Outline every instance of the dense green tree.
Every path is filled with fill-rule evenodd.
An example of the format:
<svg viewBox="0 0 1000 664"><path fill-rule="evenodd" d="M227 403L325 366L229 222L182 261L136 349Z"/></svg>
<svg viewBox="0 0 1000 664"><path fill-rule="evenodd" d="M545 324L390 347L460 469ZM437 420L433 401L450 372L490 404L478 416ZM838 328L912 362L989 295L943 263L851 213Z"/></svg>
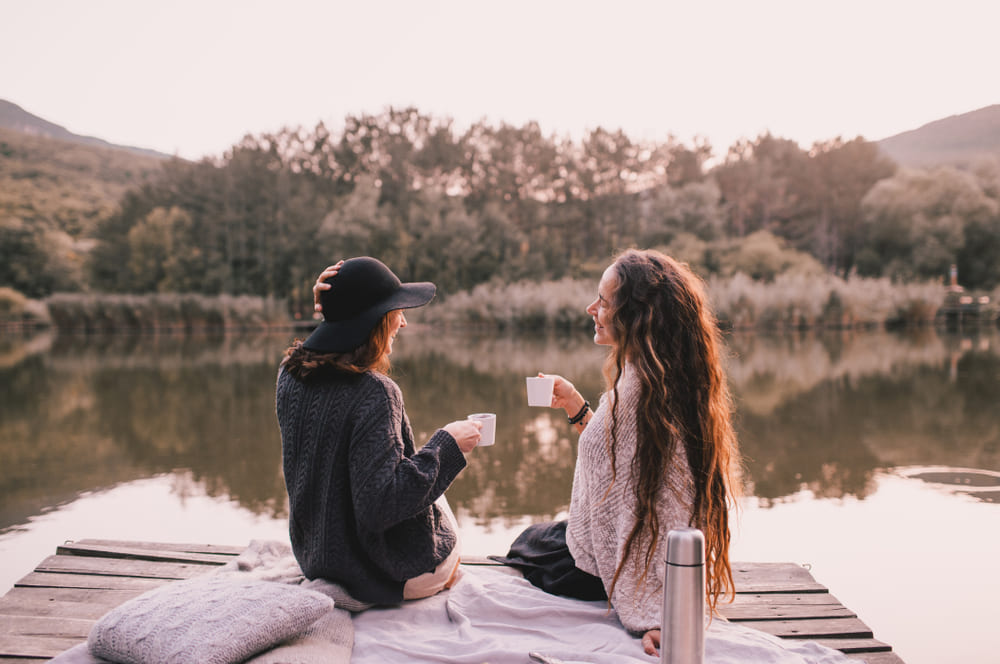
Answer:
<svg viewBox="0 0 1000 664"><path fill-rule="evenodd" d="M725 161L710 173L719 184L727 216L729 233L740 237L758 230L767 230L788 241L793 248L813 254L830 270L845 273L853 268L864 239L860 223L862 199L874 184L895 173L895 165L880 153L876 145L860 138L849 141L839 139L815 144L808 153L791 141L766 134L751 142L742 140L731 148Z"/></svg>
<svg viewBox="0 0 1000 664"><path fill-rule="evenodd" d="M860 138L845 142L839 139L814 145L809 163L808 176L802 184L809 189L796 193L804 208L795 229L786 229L783 235L801 250L810 252L831 270L845 273L855 266L855 257L863 241L861 222L861 202L867 192L878 182L893 175L896 169L895 165L880 152L877 145Z"/></svg>
<svg viewBox="0 0 1000 664"><path fill-rule="evenodd" d="M161 208L156 208L129 230L128 235L129 262L128 269L132 277L132 284L136 292L156 291L165 280L166 272L166 264L173 248L172 219L170 212Z"/></svg>
<svg viewBox="0 0 1000 664"><path fill-rule="evenodd" d="M717 265L713 260L714 256L710 244L691 233L682 232L673 237L669 244L655 246L676 259L689 265L695 273L704 276L717 271Z"/></svg>
<svg viewBox="0 0 1000 664"><path fill-rule="evenodd" d="M768 230L781 234L801 211L796 184L802 180L807 171L809 156L795 142L765 134L753 142L742 140L730 148L725 161L710 172L720 188L722 202L726 209L729 234L741 237L758 230Z"/></svg>
<svg viewBox="0 0 1000 664"><path fill-rule="evenodd" d="M824 267L818 260L809 254L786 246L786 242L767 231L762 230L754 233L738 241L723 241L718 259L718 271L727 276L742 273L758 281L772 281L777 275L788 272L804 274L820 274L824 272Z"/></svg>
<svg viewBox="0 0 1000 664"><path fill-rule="evenodd" d="M680 144L670 144L665 148L669 155L665 168L668 181L671 185L681 187L691 183L702 182L706 178L705 164L711 156L712 150L711 145L706 141L697 139L691 148Z"/></svg>
<svg viewBox="0 0 1000 664"><path fill-rule="evenodd" d="M99 223L94 235L98 241L89 256L88 264L91 285L95 290L110 292L130 292L130 246L128 240L128 235L132 227L149 214L156 205L154 188L149 184L139 189L130 191L125 194L117 211Z"/></svg>
<svg viewBox="0 0 1000 664"><path fill-rule="evenodd" d="M671 243L676 236L685 232L707 242L722 237L725 222L724 211L720 203L721 193L715 180L690 181L682 186L663 186L650 191L643 197L639 243L646 246Z"/></svg>
<svg viewBox="0 0 1000 664"><path fill-rule="evenodd" d="M901 279L924 278L944 278L967 243L966 230L968 226L987 229L997 213L997 201L986 196L973 174L951 167L944 167L929 171L902 171L893 177L878 182L861 201L869 251L858 267L863 274L879 274Z"/></svg>
<svg viewBox="0 0 1000 664"><path fill-rule="evenodd" d="M204 265L201 259L202 253L197 236L192 232L193 223L189 214L176 206L168 209L160 207L155 208L128 231L129 257L128 270L132 276L132 284L134 292L196 292L200 283L199 277L204 274Z"/></svg>
<svg viewBox="0 0 1000 664"><path fill-rule="evenodd" d="M988 289L996 287L1000 282L1000 202L1000 158L978 162L971 171L988 202L984 202L985 213L971 216L965 226L965 241L957 256L957 266L962 283L970 287Z"/></svg>
<svg viewBox="0 0 1000 664"><path fill-rule="evenodd" d="M640 192L667 184L667 165L670 150L661 150L633 141L621 131L611 132L599 128L590 132L583 140L577 163L580 184L578 197L585 201L579 228L572 239L578 246L579 255L607 255L614 251L639 242L641 223Z"/></svg>
<svg viewBox="0 0 1000 664"><path fill-rule="evenodd" d="M47 270L48 255L45 246L43 234L38 228L11 217L0 218L0 286L10 287L30 297L39 297L49 294L55 285L55 276Z"/></svg>
<svg viewBox="0 0 1000 664"><path fill-rule="evenodd" d="M318 238L325 253L332 257L336 255L346 256L371 255L383 257L384 261L394 263L394 254L398 239L390 205L379 205L380 193L374 177L365 175L359 178L351 192L331 202L332 209L325 215L318 233Z"/></svg>

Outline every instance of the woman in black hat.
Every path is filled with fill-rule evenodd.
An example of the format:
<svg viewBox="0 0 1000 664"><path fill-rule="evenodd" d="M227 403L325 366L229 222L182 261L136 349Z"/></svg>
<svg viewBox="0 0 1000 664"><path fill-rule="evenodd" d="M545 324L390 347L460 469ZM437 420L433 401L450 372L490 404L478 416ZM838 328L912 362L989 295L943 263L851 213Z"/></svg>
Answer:
<svg viewBox="0 0 1000 664"><path fill-rule="evenodd" d="M418 452L399 388L386 374L395 334L407 324L402 309L420 307L431 300L436 290L432 283L402 283L382 262L368 256L347 260L326 270L321 278L330 287L317 293L325 320L305 341L297 341L285 352L277 380L276 409L282 437L284 477L289 496L289 528L293 550L306 578L325 578L341 584L356 599L376 604L392 604L433 594L450 585L458 569L458 528L444 498L444 492L466 464L465 456L480 440L480 424L465 420L454 421L437 430Z"/></svg>

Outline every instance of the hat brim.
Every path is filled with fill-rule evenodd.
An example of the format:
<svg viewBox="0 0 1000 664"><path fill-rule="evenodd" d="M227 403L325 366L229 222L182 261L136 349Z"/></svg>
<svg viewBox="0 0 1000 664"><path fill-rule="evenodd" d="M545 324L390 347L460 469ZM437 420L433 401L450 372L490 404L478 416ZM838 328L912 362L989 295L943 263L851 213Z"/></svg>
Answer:
<svg viewBox="0 0 1000 664"><path fill-rule="evenodd" d="M379 320L388 312L394 310L420 307L429 303L436 293L436 286L430 282L405 283L392 295L352 318L340 321L323 320L303 344L306 349L325 353L340 353L352 351L365 343Z"/></svg>

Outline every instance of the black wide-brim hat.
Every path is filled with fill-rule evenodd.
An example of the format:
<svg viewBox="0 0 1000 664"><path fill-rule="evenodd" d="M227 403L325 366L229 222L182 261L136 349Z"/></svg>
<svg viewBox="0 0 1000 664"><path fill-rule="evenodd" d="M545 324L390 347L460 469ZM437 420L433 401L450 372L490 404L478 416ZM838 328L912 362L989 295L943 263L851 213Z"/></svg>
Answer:
<svg viewBox="0 0 1000 664"><path fill-rule="evenodd" d="M320 294L324 319L303 344L306 349L327 353L339 353L352 351L366 342L375 326L384 315L393 310L419 307L428 303L435 296L436 286L430 282L417 282L403 283L382 261L369 257L359 257L346 260L336 275L325 280L332 287Z"/></svg>

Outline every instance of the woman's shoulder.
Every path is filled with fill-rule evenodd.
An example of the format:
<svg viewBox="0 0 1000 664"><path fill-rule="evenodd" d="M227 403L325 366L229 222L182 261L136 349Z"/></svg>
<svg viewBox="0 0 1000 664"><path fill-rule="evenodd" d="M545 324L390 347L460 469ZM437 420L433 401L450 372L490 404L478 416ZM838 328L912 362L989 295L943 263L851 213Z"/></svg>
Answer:
<svg viewBox="0 0 1000 664"><path fill-rule="evenodd" d="M359 383L376 390L382 390L390 392L399 392L400 388L389 376L377 371L369 370L357 375Z"/></svg>
<svg viewBox="0 0 1000 664"><path fill-rule="evenodd" d="M641 382L639 371L632 362L626 362L622 368L622 374L619 380L620 385L632 388L638 388Z"/></svg>
<svg viewBox="0 0 1000 664"><path fill-rule="evenodd" d="M615 391L623 404L631 404L638 399L642 387L638 372L631 363L627 363L623 366L621 374L618 378L613 388L602 395L602 401L607 399L609 404L614 402Z"/></svg>
<svg viewBox="0 0 1000 664"><path fill-rule="evenodd" d="M368 371L356 376L357 384L356 388L363 397L374 402L385 402L391 404L398 405L402 403L402 393L398 385L387 375L374 371Z"/></svg>

